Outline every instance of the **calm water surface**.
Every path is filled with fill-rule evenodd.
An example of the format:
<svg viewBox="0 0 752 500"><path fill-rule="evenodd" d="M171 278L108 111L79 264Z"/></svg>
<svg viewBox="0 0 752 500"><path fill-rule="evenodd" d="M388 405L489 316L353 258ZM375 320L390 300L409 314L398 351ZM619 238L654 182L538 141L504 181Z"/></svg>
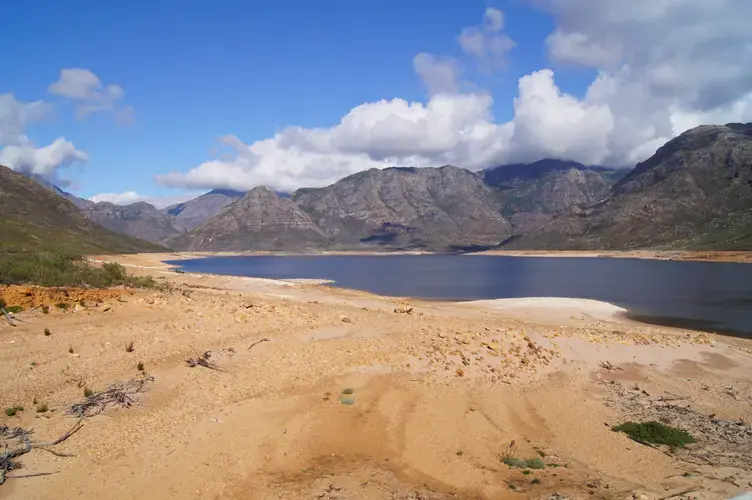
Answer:
<svg viewBox="0 0 752 500"><path fill-rule="evenodd" d="M589 298L609 302L629 309L633 315L650 322L752 336L752 264L690 262L597 258L556 258L438 255L415 256L393 255L389 256L288 256L216 257L172 262L186 271L269 278L316 278L333 280L337 286L391 296L403 296L431 299L466 300L549 296L554 297Z"/></svg>

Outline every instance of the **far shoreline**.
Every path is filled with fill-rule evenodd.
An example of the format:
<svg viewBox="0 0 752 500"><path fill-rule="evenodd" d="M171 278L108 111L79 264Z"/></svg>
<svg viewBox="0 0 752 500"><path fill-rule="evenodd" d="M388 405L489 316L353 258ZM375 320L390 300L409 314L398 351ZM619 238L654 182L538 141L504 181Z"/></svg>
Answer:
<svg viewBox="0 0 752 500"><path fill-rule="evenodd" d="M146 253L92 256L93 260L118 260L124 258L148 261L148 266L157 269L174 269L178 267L167 262L216 257L295 256L400 256L445 255L517 257L562 258L616 258L673 261L743 263L752 265L752 251L718 251L712 250L704 251L682 250L671 251L653 250L614 250L592 251L566 250L499 250L495 249L461 254L420 251L398 251L335 250L310 252L278 251L198 251Z"/></svg>

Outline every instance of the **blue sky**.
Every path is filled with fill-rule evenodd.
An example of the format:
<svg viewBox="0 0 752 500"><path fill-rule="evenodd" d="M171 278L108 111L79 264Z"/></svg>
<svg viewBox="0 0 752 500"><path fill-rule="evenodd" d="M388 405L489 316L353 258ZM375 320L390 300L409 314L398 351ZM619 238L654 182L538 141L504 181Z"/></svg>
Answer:
<svg viewBox="0 0 752 500"><path fill-rule="evenodd" d="M655 133L618 148L611 137L596 138L597 150L589 150L591 129L619 130L619 103L604 97L597 102L586 95L598 75L617 77L620 64L640 58L641 46L619 25L613 30L621 39L616 62L593 56L611 47L585 26L557 0L361 2L339 0L328 2L95 2L15 2L3 7L5 21L0 40L5 68L0 77L0 95L11 93L19 104L45 100L53 111L24 125L23 135L39 149L62 136L88 157L88 161L44 171L71 181L69 190L81 196L134 191L145 197L173 196L218 187L247 188L259 182L283 189L328 182L342 174L394 162L428 166L451 161L473 169L508 160L532 160L547 156L565 156L591 163L630 163L676 132L676 125L666 128L667 117L656 117ZM124 97L107 100L107 108L76 117L76 107L88 102L48 91L66 67L84 69L96 75L103 85L119 85ZM421 126L427 136L415 135L416 151L388 145L417 133L413 114L391 128L384 120L399 113L391 99L451 108L449 130ZM425 52L442 61L451 61L455 86L443 95L428 95L426 82L414 70L414 57ZM351 149L350 131L332 129L357 106L382 100L385 106L363 111L357 131L362 138L381 125L399 137L379 136ZM475 28L480 44L503 38L514 42L511 50L487 56L466 49L458 40L464 28ZM563 130L583 130L555 148L538 130L562 121ZM571 35L556 47L547 38L557 30L565 35L580 33L587 37L587 47L570 43ZM679 107L682 121L693 124L705 110L692 108L689 94ZM303 127L303 134L280 135L273 148L256 145L291 126ZM500 26L483 29L489 9L502 14ZM238 144L220 148L225 154L217 157L220 137L235 136ZM724 105L729 106L746 95L749 88L740 86ZM444 120L443 110L420 117L435 122ZM650 113L649 96L637 103L647 109L632 121ZM524 100L520 78L532 75ZM490 125L494 133L469 144L466 138L485 134ZM631 75L615 83L629 85L640 75ZM132 119L121 120L125 106L132 107ZM470 116L458 116L477 103L479 109ZM667 13L662 25L651 28L672 29ZM153 177L173 172L177 175L156 182ZM324 138L312 131L318 128L332 132ZM515 97L526 103L515 113ZM587 0L573 0L587 10ZM553 141L563 134L551 129ZM449 136L460 130L461 139Z"/></svg>

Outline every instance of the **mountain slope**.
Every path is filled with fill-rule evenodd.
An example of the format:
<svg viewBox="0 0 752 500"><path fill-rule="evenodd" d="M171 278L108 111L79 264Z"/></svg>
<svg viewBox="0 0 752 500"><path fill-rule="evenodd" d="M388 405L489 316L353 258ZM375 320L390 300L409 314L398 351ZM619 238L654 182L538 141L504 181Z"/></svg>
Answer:
<svg viewBox="0 0 752 500"><path fill-rule="evenodd" d="M324 247L326 238L306 214L298 208L292 200L281 197L266 187L257 187L250 191L242 198L227 206L217 215L198 227L169 241L168 245L178 250L217 250L234 251L257 250L303 250Z"/></svg>
<svg viewBox="0 0 752 500"><path fill-rule="evenodd" d="M485 170L481 173L486 183L497 190L502 213L512 221L516 233L525 233L548 221L554 214L559 213L575 205L591 204L599 200L608 193L613 177L626 172L600 167L588 167L576 162L548 159L528 164L511 164Z"/></svg>
<svg viewBox="0 0 752 500"><path fill-rule="evenodd" d="M150 243L114 233L96 224L85 217L71 201L65 199L23 175L0 165L0 247L7 247L61 251L80 253L122 253L156 251L165 249Z"/></svg>
<svg viewBox="0 0 752 500"><path fill-rule="evenodd" d="M438 168L402 168L372 169L345 178L328 187L317 189L301 189L293 193L292 199L313 220L334 246L348 248L376 245L394 248L423 248L436 250L463 247L496 245L511 234L511 224L500 214L493 192L480 177L466 170L450 166Z"/></svg>
<svg viewBox="0 0 752 500"><path fill-rule="evenodd" d="M243 197L245 193L237 191L229 190L215 189L192 200L168 207L164 210L167 214L175 217L179 226L187 230L193 229L217 214L225 207L235 201Z"/></svg>
<svg viewBox="0 0 752 500"><path fill-rule="evenodd" d="M571 249L624 249L645 247L743 249L752 248L752 124L730 124L723 126L701 126L686 132L660 148L653 157L637 165L633 171L616 184L601 202L571 209L557 217L540 229L511 243L512 247Z"/></svg>
<svg viewBox="0 0 752 500"><path fill-rule="evenodd" d="M174 216L168 214L145 202L138 202L127 205L117 205L107 202L100 202L88 206L83 209L84 214L89 218L102 226L114 231L155 243L161 243L183 232L181 224Z"/></svg>

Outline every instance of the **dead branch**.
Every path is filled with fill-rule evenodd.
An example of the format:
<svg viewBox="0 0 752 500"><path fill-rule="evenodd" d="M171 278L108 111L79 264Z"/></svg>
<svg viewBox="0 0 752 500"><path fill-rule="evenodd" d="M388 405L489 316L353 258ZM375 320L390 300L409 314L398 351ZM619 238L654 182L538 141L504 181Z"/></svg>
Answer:
<svg viewBox="0 0 752 500"><path fill-rule="evenodd" d="M34 477L51 475L57 473L57 471L53 471L55 472L48 472L36 473L21 475L7 476L4 478L8 479L12 479L29 478Z"/></svg>
<svg viewBox="0 0 752 500"><path fill-rule="evenodd" d="M658 500L667 500L673 498L690 493L697 491L698 491L698 488L689 488L691 489L684 490L680 492L659 498Z"/></svg>
<svg viewBox="0 0 752 500"><path fill-rule="evenodd" d="M251 344L248 348L248 350L252 349L252 348L261 343L270 341L270 339L266 338L262 338L262 339L255 342Z"/></svg>
<svg viewBox="0 0 752 500"><path fill-rule="evenodd" d="M15 323L13 323L11 315L3 308L0 308L0 313L1 311L7 321L10 325L11 326L16 326Z"/></svg>
<svg viewBox="0 0 752 500"><path fill-rule="evenodd" d="M605 369L609 371L611 371L618 370L622 372L623 368L614 366L610 361L600 361L600 366Z"/></svg>
<svg viewBox="0 0 752 500"><path fill-rule="evenodd" d="M10 428L6 426L0 426L0 443L5 451L0 456L0 485L4 484L5 480L11 478L15 479L53 474L54 473L40 473L11 476L7 476L7 472L19 469L22 466L15 460L19 457L30 452L34 449L42 449L60 456L69 456L46 448L62 443L82 428L83 424L80 419L69 431L53 441L45 442L32 442L31 437L33 431L24 429L19 427L14 428Z"/></svg>
<svg viewBox="0 0 752 500"><path fill-rule="evenodd" d="M199 355L195 358L189 358L184 361L188 367L192 367L201 366L210 369L218 371L222 371L214 362L210 361L211 353L210 351L205 351L203 354Z"/></svg>
<svg viewBox="0 0 752 500"><path fill-rule="evenodd" d="M109 406L128 408L136 404L135 394L143 392L146 384L154 380L154 376L147 376L142 378L133 380L123 383L116 383L112 385L106 390L87 397L85 401L71 405L67 413L73 415L83 418L94 416L103 412Z"/></svg>

